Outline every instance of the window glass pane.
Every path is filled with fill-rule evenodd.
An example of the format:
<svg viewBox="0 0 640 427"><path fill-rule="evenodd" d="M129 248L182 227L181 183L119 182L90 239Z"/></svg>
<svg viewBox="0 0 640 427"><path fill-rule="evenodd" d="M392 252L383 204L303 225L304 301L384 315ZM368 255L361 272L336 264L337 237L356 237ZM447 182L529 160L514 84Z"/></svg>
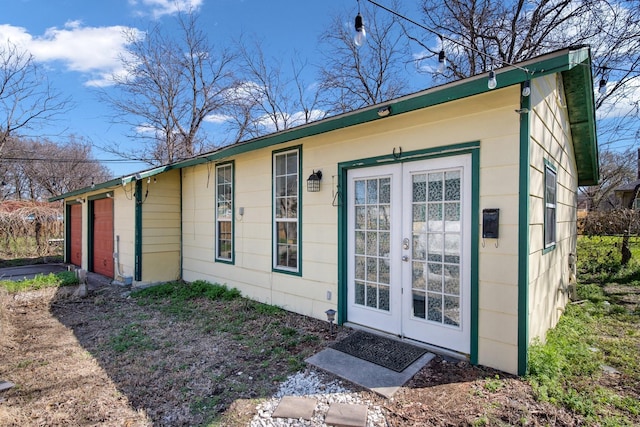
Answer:
<svg viewBox="0 0 640 427"><path fill-rule="evenodd" d="M390 214L391 210L389 205L382 205L378 207L379 213L379 224L378 226L380 230L389 230L390 228Z"/></svg>
<svg viewBox="0 0 640 427"><path fill-rule="evenodd" d="M367 285L366 290L366 306L374 308L378 308L377 299L377 287L372 285Z"/></svg>
<svg viewBox="0 0 640 427"><path fill-rule="evenodd" d="M298 166L298 162L297 153L288 153L287 155L286 153L287 163L287 168L286 173L289 174L293 174L297 175Z"/></svg>
<svg viewBox="0 0 640 427"><path fill-rule="evenodd" d="M232 249L232 242L231 238L232 234L232 225L231 221L218 221L218 251L217 256L222 259L231 259Z"/></svg>
<svg viewBox="0 0 640 427"><path fill-rule="evenodd" d="M421 174L419 175L413 175L412 180L413 178L413 202L426 202L426 175Z"/></svg>
<svg viewBox="0 0 640 427"><path fill-rule="evenodd" d="M355 284L355 303L360 305L364 305L365 299L365 287L364 283L360 281L356 281Z"/></svg>
<svg viewBox="0 0 640 427"><path fill-rule="evenodd" d="M460 326L460 300L458 297L448 296L444 296L444 324L449 325L456 326Z"/></svg>
<svg viewBox="0 0 640 427"><path fill-rule="evenodd" d="M290 175L286 178L287 182L287 186L286 193L289 196L296 196L298 192L297 177L296 175Z"/></svg>
<svg viewBox="0 0 640 427"><path fill-rule="evenodd" d="M450 201L455 201L460 200L460 171L449 171L445 173L445 200Z"/></svg>
<svg viewBox="0 0 640 427"><path fill-rule="evenodd" d="M280 156L276 156L276 175L284 175L286 172L286 157L283 155L278 155Z"/></svg>
<svg viewBox="0 0 640 427"><path fill-rule="evenodd" d="M441 323L442 321L442 298L441 294L428 293L427 296L428 301L427 306L428 310L427 319L433 321Z"/></svg>
<svg viewBox="0 0 640 427"><path fill-rule="evenodd" d="M367 203L370 204L377 204L378 202L378 180L374 179L372 179L367 181Z"/></svg>
<svg viewBox="0 0 640 427"><path fill-rule="evenodd" d="M428 176L428 201L443 201L443 182L442 184L443 177L443 173L429 173Z"/></svg>
<svg viewBox="0 0 640 427"><path fill-rule="evenodd" d="M389 291L389 287L387 286L379 286L378 290L379 292L379 307L377 307L381 310L389 311L390 307L389 301L390 301Z"/></svg>
<svg viewBox="0 0 640 427"><path fill-rule="evenodd" d="M412 294L413 316L415 317L425 319L425 293L423 292L414 290Z"/></svg>
<svg viewBox="0 0 640 427"><path fill-rule="evenodd" d="M380 198L379 203L383 204L387 203L386 204L390 203L391 191L391 190L390 186L391 182L390 178L382 178L384 179L380 179Z"/></svg>
<svg viewBox="0 0 640 427"><path fill-rule="evenodd" d="M364 204L366 200L365 195L366 194L365 181L361 180L355 182L355 203L356 205L360 205Z"/></svg>

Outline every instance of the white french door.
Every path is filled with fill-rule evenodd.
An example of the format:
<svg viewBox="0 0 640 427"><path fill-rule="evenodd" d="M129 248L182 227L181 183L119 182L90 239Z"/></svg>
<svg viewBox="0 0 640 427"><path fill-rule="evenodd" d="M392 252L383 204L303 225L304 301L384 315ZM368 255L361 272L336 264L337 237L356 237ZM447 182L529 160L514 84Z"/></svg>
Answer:
<svg viewBox="0 0 640 427"><path fill-rule="evenodd" d="M350 322L461 352L470 353L470 297L471 167L470 154L356 169L348 171L348 231L347 254L348 282L347 317Z"/></svg>

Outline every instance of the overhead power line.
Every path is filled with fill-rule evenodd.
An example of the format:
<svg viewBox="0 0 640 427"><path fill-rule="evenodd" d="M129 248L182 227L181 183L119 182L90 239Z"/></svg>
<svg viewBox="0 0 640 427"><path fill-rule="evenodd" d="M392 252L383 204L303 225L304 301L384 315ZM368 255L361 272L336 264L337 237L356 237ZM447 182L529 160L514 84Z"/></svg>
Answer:
<svg viewBox="0 0 640 427"><path fill-rule="evenodd" d="M0 157L0 161L16 162L33 161L42 161L56 163L142 163L146 163L153 162L155 159L138 159L134 160L126 159L84 159L62 158L46 158L24 157Z"/></svg>

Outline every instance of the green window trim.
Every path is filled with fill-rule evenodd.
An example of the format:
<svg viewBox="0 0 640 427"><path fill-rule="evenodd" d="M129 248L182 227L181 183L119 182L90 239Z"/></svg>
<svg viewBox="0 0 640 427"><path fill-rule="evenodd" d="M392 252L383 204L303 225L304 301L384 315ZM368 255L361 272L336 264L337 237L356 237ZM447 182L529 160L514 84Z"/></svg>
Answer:
<svg viewBox="0 0 640 427"><path fill-rule="evenodd" d="M557 235L557 170L550 162L545 159L544 176L544 229L544 248L543 253L546 253L554 249L556 245Z"/></svg>
<svg viewBox="0 0 640 427"><path fill-rule="evenodd" d="M233 161L216 165L215 172L215 262L234 264L235 234L235 223L234 219L235 207L235 185L234 174L235 170Z"/></svg>
<svg viewBox="0 0 640 427"><path fill-rule="evenodd" d="M272 173L272 271L300 276L302 272L301 265L301 244L302 240L301 225L301 208L302 204L301 183L301 172L302 158L300 145L273 152Z"/></svg>

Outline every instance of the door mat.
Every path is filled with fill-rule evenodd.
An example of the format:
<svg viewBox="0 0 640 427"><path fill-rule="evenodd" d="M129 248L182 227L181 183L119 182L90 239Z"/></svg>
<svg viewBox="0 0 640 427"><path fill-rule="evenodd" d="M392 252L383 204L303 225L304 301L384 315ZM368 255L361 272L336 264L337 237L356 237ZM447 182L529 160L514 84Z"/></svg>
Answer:
<svg viewBox="0 0 640 427"><path fill-rule="evenodd" d="M419 347L396 340L360 331L356 331L345 339L332 345L333 349L387 368L397 372L401 372L428 351Z"/></svg>

